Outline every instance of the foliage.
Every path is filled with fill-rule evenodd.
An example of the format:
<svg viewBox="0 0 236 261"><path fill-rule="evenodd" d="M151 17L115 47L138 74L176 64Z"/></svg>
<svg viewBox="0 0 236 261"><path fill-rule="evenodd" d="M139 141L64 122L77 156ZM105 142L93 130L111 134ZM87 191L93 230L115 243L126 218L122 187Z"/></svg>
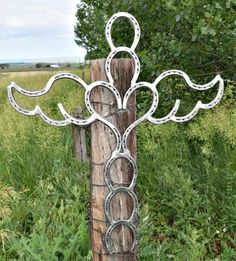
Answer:
<svg viewBox="0 0 236 261"><path fill-rule="evenodd" d="M236 229L235 216L236 161L235 163L236 149L235 136L228 135L229 125L236 125L235 109L227 110L227 116L225 121L219 121L226 109L220 108L213 112L209 112L188 126L183 127L174 123L162 126L158 128L150 125L143 125L138 129L139 143L139 170L138 185L139 197L141 205L140 230L140 260L213 260L218 257L222 260L234 260L236 256L235 245L236 241L235 234ZM228 120L229 124L224 124Z"/></svg>
<svg viewBox="0 0 236 261"><path fill-rule="evenodd" d="M143 67L141 78L152 82L160 72L172 68L177 68L186 71L193 81L205 83L219 73L226 79L227 88L221 105L216 109L202 113L190 123L181 124L170 123L162 126L142 125L137 129L138 143L138 197L140 202L139 221L139 234L140 238L139 261L170 260L236 260L236 161L236 139L235 135L236 119L235 109L234 54L235 24L234 19L235 1L208 1L204 4L199 1L186 0L179 2L171 0L151 1L126 0L120 1L83 0L77 11L76 42L88 49L88 59L106 57L109 50L104 38L104 27L108 18L117 11L129 11L139 20L143 32L138 51ZM0 165L1 177L0 195L7 195L6 200L1 201L2 210L0 220L0 259L39 260L88 260L92 257L89 249L88 226L88 197L89 191L88 166L79 164L74 160L71 150L72 142L69 128L58 129L45 125L37 118L29 119L17 114L5 102L0 105ZM159 86L160 98L160 107L156 115L165 115L170 109L177 98L181 98L181 113L187 112L198 99L206 101L215 96L215 91L200 95L186 90L183 81L167 79ZM51 116L60 117L56 108L58 102L65 104L68 111L73 112L80 101L73 98L81 95L81 91L70 81L62 81L51 94L44 98L33 100L17 96L17 100L31 109L37 102ZM6 101L5 85L13 78L22 85L34 89L42 88L51 74L41 72L37 75L1 75L0 101ZM130 43L131 27L121 20L112 32L116 44ZM144 114L150 104L151 96L142 89L138 94L139 114ZM82 71L82 78L88 78L88 70ZM66 96L63 88L66 84L67 90Z"/></svg>
<svg viewBox="0 0 236 261"><path fill-rule="evenodd" d="M0 64L0 69L3 70L7 68L9 68L10 65L8 64L2 63L4 64Z"/></svg>
<svg viewBox="0 0 236 261"><path fill-rule="evenodd" d="M13 79L26 88L33 89L39 89L43 87L52 74L47 72L36 72L25 73L9 73L1 75L0 100L1 98L0 114L0 191L0 260L90 260L90 256L88 232L88 198L89 194L88 179L88 166L80 164L73 158L71 132L70 128L59 129L48 126L36 118L28 118L18 114L8 105L5 86ZM59 98L66 106L69 111L74 111L72 97L82 94L80 88L70 81L65 81L56 85L51 94L37 101L51 116L59 117L54 105ZM29 108L33 108L35 101L18 96L17 100ZM69 95L65 96L65 86ZM74 72L81 74L81 70Z"/></svg>
<svg viewBox="0 0 236 261"><path fill-rule="evenodd" d="M235 0L205 2L186 0L179 2L173 0L163 1L153 1L125 0L119 1L83 0L77 11L78 22L76 27L77 43L88 49L88 59L105 57L109 51L104 38L104 27L108 18L117 11L129 11L139 20L143 34L138 50L143 67L141 78L152 82L160 72L172 68L182 69L188 73L195 82L206 82L219 72L226 79L227 87L223 101L217 109L202 113L191 123L180 124L170 123L162 126L142 125L137 129L138 143L138 197L140 202L139 219L139 234L140 240L139 261L172 260L209 260L236 260L236 160L236 124L234 68L234 47L235 31L234 22ZM23 86L35 90L43 87L52 74L47 72L38 73L1 74L0 99L0 193L1 197L0 236L0 260L90 260L89 239L88 233L89 171L87 164L81 165L73 159L71 133L70 127L57 129L43 124L41 120L36 118L29 119L18 114L7 104L5 87L13 79ZM62 102L68 111L73 112L78 104L82 104L80 89L70 81L63 81L46 97L35 99L26 99L17 94L17 100L31 109L37 103L51 116L60 118L55 104ZM184 83L180 80L167 80L160 85L160 106L157 115L164 115L170 110L176 98L181 98L181 114L190 109L200 97L205 101L211 99L215 92L199 95L186 91ZM121 20L112 32L117 44L130 43L131 28ZM144 113L150 104L150 94L142 89L138 94L139 114ZM88 69L78 72L88 80Z"/></svg>
<svg viewBox="0 0 236 261"><path fill-rule="evenodd" d="M41 68L42 67L42 63L36 63L35 66L37 69Z"/></svg>
<svg viewBox="0 0 236 261"><path fill-rule="evenodd" d="M169 0L152 1L130 0L115 1L99 0L94 1L88 0L84 0L78 5L77 18L77 24L75 28L76 38L77 44L86 48L88 52L87 58L92 59L106 57L109 51L109 47L105 39L104 30L106 22L114 13L122 11L129 12L136 17L139 22L141 27L142 35L138 48L138 54L141 59L142 69L141 80L153 81L161 72L171 68L181 69L187 72L193 80L204 81L211 79L215 74L220 73L226 79L235 80L235 41L236 37L235 22L235 16L236 4L235 0L199 1L185 0L181 1ZM131 27L127 22L120 21L114 25L113 36L115 43L118 45L126 44L130 46L133 34Z"/></svg>
<svg viewBox="0 0 236 261"><path fill-rule="evenodd" d="M140 243L139 260L151 261L158 260L215 260L236 260L236 225L235 221L236 209L236 161L236 139L235 135L236 115L235 107L231 105L234 100L234 87L229 81L225 99L217 109L200 114L191 124L181 124L170 123L159 127L148 124L141 125L137 130L138 140L138 197L140 202L139 221L139 231ZM1 75L0 100L4 101L0 106L0 174L1 215L0 220L0 260L90 260L91 254L89 245L88 220L89 189L88 166L79 164L73 159L71 133L70 128L55 128L44 124L37 118L28 118L18 114L7 104L5 87L13 78L23 86L32 89L42 88L53 73L46 72L32 73L10 73ZM58 101L65 103L68 110L73 111L80 99L75 101L74 97L82 94L71 81L59 83L48 96L35 101L17 96L18 101L31 109L38 102L48 114L55 117L59 117L55 106ZM66 85L68 92L66 96L64 90ZM89 71L84 71L87 77ZM145 106L139 110L146 110Z"/></svg>

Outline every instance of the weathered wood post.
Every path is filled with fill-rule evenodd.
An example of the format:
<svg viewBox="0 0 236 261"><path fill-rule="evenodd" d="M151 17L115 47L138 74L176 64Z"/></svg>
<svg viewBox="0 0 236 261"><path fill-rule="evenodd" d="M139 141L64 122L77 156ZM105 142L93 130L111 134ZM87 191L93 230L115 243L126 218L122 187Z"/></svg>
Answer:
<svg viewBox="0 0 236 261"><path fill-rule="evenodd" d="M11 83L8 87L8 95L10 103L18 112L29 116L38 115L46 122L55 126L64 126L70 124L81 126L87 126L94 123L92 141L92 159L93 163L92 180L91 229L94 260L135 260L138 244L136 223L137 219L138 205L135 189L136 181L138 173L135 158L135 139L134 130L136 126L145 121L158 125L171 121L178 122L188 121L196 115L200 109L210 109L219 103L223 95L224 87L223 79L218 75L209 83L201 85L193 83L185 72L177 70L169 70L160 74L153 83L143 82L137 82L140 71L140 63L135 50L139 41L141 32L137 20L130 14L121 12L112 16L106 25L106 37L111 50L105 62L100 60L92 62L92 79L96 81L88 85L79 77L70 73L63 73L53 76L48 82L45 88L36 92L27 91L15 83ZM55 82L64 78L74 80L85 88L85 104L91 115L86 119L77 119L69 114L61 104L57 104L64 120L54 120L45 115L38 105L34 110L27 110L18 105L13 95L14 89L26 96L35 97L46 94L52 87ZM169 114L161 118L154 118L158 106L159 98L157 86L164 79L171 76L182 77L191 89L203 91L211 88L218 83L219 87L215 98L208 103L198 101L194 108L187 114L183 116L177 115L181 100L176 100L175 104ZM115 47L112 40L111 31L113 23L120 17L126 17L134 27L135 35L132 47ZM151 107L139 119L135 119L135 113L129 110L129 106L135 106L134 92L141 88L146 88L152 93L153 99ZM117 61L113 59L118 52L128 52L132 58L134 66L131 66L131 62L125 60ZM134 73L128 89L127 85L131 77L133 71ZM96 80L104 77L103 81ZM132 174L128 176L130 168ZM108 81L104 78L106 74Z"/></svg>
<svg viewBox="0 0 236 261"><path fill-rule="evenodd" d="M88 157L86 145L86 132L84 128L80 128L76 125L72 125L72 129L73 145L73 150L75 158L80 162L82 162L82 163L88 160ZM78 108L75 116L77 118L81 118L81 114L82 112L81 108Z"/></svg>
<svg viewBox="0 0 236 261"><path fill-rule="evenodd" d="M91 160L92 164L91 183L91 237L93 256L93 261L130 260L135 260L135 254L130 252L132 241L132 235L127 227L122 226L115 230L112 236L113 242L113 255L109 257L104 246L104 239L107 228L107 222L104 210L104 203L105 197L108 193L104 179L104 170L106 162L110 157L116 145L116 138L109 128L99 121L91 125ZM118 111L114 95L108 89L102 88L95 88L91 96L91 102L96 111L117 127L122 134L135 120L136 116L136 101L134 93L129 99L128 110L124 112ZM123 97L130 85L134 72L134 67L131 59L114 59L112 63L112 73L114 80L114 85ZM130 164L122 158L116 162L111 170L111 175L113 183L117 186L128 186L131 181L132 170ZM111 204L111 212L115 219L128 219L132 211L132 202L127 194L120 193L115 197ZM102 80L107 81L105 69L105 59L92 61L91 66L91 81L93 82ZM136 138L134 130L129 137L128 147L132 156L136 157Z"/></svg>

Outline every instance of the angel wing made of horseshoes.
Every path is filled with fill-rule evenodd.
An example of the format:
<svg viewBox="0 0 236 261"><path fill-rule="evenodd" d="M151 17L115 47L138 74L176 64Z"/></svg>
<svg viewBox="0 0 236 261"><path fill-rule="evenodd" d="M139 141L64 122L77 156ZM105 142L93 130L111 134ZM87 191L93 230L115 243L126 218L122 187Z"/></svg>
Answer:
<svg viewBox="0 0 236 261"><path fill-rule="evenodd" d="M137 230L135 225L138 209L138 201L134 189L138 173L136 162L131 156L127 146L127 139L132 130L139 124L145 121L148 121L156 125L163 124L169 121L182 122L188 121L194 117L200 109L210 109L219 103L223 95L224 89L224 80L218 75L210 82L202 85L194 84L185 72L178 70L169 70L160 74L153 83L143 82L137 82L140 72L140 62L135 50L139 42L141 34L140 26L135 18L130 13L120 12L113 15L109 20L106 26L105 32L106 38L111 50L106 60L105 67L108 82L102 81L97 81L88 85L78 76L70 73L61 73L50 78L44 89L37 91L28 91L13 82L8 87L8 97L11 104L17 111L25 115L30 116L39 115L46 123L56 126L64 126L70 124L74 124L80 126L84 126L89 125L96 121L101 121L111 129L115 135L116 139L116 146L111 156L106 163L104 171L104 179L109 191L105 199L104 206L105 214L109 224L105 236L104 241L108 254L112 255L112 249L111 234L118 225L124 225L129 227L133 234L133 244L130 251L135 251L137 243ZM32 110L25 109L18 105L14 97L14 91L17 91L23 95L30 97L38 97L47 94L53 86L53 84L62 79L68 79L73 80L82 86L85 90L84 98L86 107L91 115L86 119L77 119L70 115L65 109L61 103L57 105L64 120L55 120L48 117L38 105ZM126 110L129 97L132 93L141 88L148 88L152 93L153 98L151 107L145 114L130 125L122 136L118 129L112 124L97 113L94 109L90 101L91 91L99 85L108 89L114 94L117 104L118 110ZM180 100L176 100L175 104L169 114L161 118L154 118L153 115L157 109L159 100L158 89L158 84L165 78L171 76L177 76L182 77L190 88L195 90L204 91L209 89L219 83L219 87L215 97L210 103L205 103L198 101L190 113L183 116L176 116L180 105ZM127 91L122 101L121 96L114 84L113 78L111 72L112 60L118 52L126 52L130 55L134 62L134 73L130 87ZM117 158L125 158L130 162L133 168L133 178L128 188L122 186L114 188L111 181L110 172L111 166ZM111 34L113 23L120 18L124 18L128 19L134 29L134 39L131 47L123 46L116 47L113 42ZM133 210L129 219L121 220L113 220L110 211L110 203L115 194L120 192L124 192L129 194L133 201Z"/></svg>

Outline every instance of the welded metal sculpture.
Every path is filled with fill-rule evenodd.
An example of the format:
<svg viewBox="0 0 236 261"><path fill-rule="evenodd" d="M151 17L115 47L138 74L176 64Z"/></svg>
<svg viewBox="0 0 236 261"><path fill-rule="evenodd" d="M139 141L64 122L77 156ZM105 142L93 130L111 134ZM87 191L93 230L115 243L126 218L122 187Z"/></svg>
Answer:
<svg viewBox="0 0 236 261"><path fill-rule="evenodd" d="M104 179L109 191L106 197L104 206L105 214L109 224L104 240L106 248L109 254L112 255L112 249L111 236L114 229L119 225L125 225L129 227L133 234L133 243L131 252L136 251L137 239L137 232L135 224L138 208L138 201L134 189L137 177L137 166L135 161L128 150L127 143L128 136L135 127L142 122L147 121L158 125L169 121L182 122L188 121L195 116L200 109L209 109L218 104L223 95L224 87L223 79L218 75L209 83L203 85L193 84L187 74L178 70L171 70L161 73L153 83L145 82L137 82L140 71L140 62L135 50L139 42L141 33L139 25L136 19L129 13L120 12L112 16L108 22L106 28L106 38L111 49L111 51L106 60L106 72L109 82L101 81L97 81L88 85L79 77L70 73L61 73L54 76L49 80L45 88L39 91L32 92L25 90L15 83L11 83L8 89L8 95L10 102L15 109L22 114L31 116L38 115L46 122L55 126L64 126L71 123L80 126L85 126L98 121L102 122L112 130L116 138L116 146L111 156L106 163L104 173ZM58 104L59 109L64 119L60 121L51 119L37 106L32 111L24 109L17 104L14 98L13 91L16 90L23 95L31 97L37 97L46 94L52 87L55 82L62 79L71 79L83 86L85 90L85 105L91 116L86 119L78 119L71 116L64 108L62 104ZM126 110L128 100L131 94L138 89L144 87L150 89L153 95L152 105L148 112L129 126L122 136L119 131L115 126L97 113L94 109L90 101L90 95L92 90L99 85L110 90L114 95L117 102L117 106L119 110ZM216 83L220 83L216 97L211 102L204 104L199 100L191 112L184 116L176 116L180 104L180 100L176 100L175 105L168 115L162 118L154 118L153 115L157 108L159 99L157 87L160 81L167 77L176 75L184 78L190 88L203 91L212 88ZM120 52L125 52L129 53L134 61L135 72L130 87L127 91L123 99L114 85L113 79L111 73L111 63L114 56ZM134 40L131 47L127 47L123 46L117 47L113 44L111 33L112 26L115 21L122 17L129 19L134 28L135 33ZM131 163L133 170L133 177L129 187L113 187L110 175L110 169L115 160L121 158L125 158ZM130 195L133 201L133 210L129 219L119 220L114 220L111 215L110 210L110 204L113 197L120 192L124 192Z"/></svg>

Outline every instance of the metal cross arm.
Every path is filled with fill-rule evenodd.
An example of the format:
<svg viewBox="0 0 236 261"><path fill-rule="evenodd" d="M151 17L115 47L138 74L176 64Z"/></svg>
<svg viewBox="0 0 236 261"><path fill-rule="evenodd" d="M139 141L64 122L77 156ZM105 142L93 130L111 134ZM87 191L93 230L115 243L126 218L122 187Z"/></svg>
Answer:
<svg viewBox="0 0 236 261"><path fill-rule="evenodd" d="M61 73L54 76L50 79L44 89L35 92L27 91L15 83L11 83L8 87L8 93L9 101L16 110L21 113L29 116L38 115L46 122L55 126L64 126L72 123L79 126L90 125L96 121L100 121L110 128L115 135L116 139L116 146L112 153L111 157L107 161L103 173L105 183L108 189L108 193L105 200L104 207L105 214L109 225L104 238L105 247L111 256L113 252L111 239L112 233L118 225L128 226L131 230L133 234L133 242L131 252L136 252L136 247L138 242L137 237L137 231L135 221L137 217L138 205L138 201L134 190L138 173L135 159L132 157L127 145L127 140L132 130L139 124L146 121L159 125L169 121L182 122L188 121L195 116L200 109L209 109L218 104L223 95L224 87L223 79L218 74L213 80L206 84L202 85L194 84L190 79L187 74L179 70L169 70L160 74L153 83L145 82L137 82L140 72L140 64L139 59L135 51L140 39L141 31L137 20L129 13L120 12L112 16L107 24L105 32L107 40L111 50L106 60L105 67L108 82L102 81L97 81L88 85L82 79L75 75L70 73ZM71 79L83 86L85 90L85 94L84 98L86 107L91 116L86 119L78 119L71 116L65 109L61 103L57 105L64 120L55 120L50 118L43 112L39 106L36 106L34 110L28 110L23 108L18 105L14 97L14 89L25 96L36 97L44 95L53 87L53 83L62 79ZM97 113L94 108L91 101L91 93L98 85L108 89L114 94L117 104L118 110L126 110L128 101L133 92L141 88L148 88L152 94L152 104L149 110L143 116L136 120L121 134L118 128ZM201 91L207 90L213 87L214 85L219 84L219 88L215 97L211 102L205 103L198 101L192 111L183 116L176 116L180 105L180 100L176 100L174 107L164 118L155 118L153 115L157 109L159 100L158 85L162 80L171 76L175 76L182 77L190 88ZM121 96L117 89L114 85L114 81L111 72L111 65L113 57L120 52L128 52L134 61L134 74L129 88L123 98ZM113 43L111 35L112 24L118 19L122 17L127 18L133 26L135 35L131 47L122 46L116 47ZM114 162L120 158L126 159L131 164L133 171L133 176L129 187L120 186L115 188L111 181L110 169ZM110 207L111 201L116 194L121 192L127 193L131 198L133 202L133 209L132 213L128 219L114 220L110 212Z"/></svg>

